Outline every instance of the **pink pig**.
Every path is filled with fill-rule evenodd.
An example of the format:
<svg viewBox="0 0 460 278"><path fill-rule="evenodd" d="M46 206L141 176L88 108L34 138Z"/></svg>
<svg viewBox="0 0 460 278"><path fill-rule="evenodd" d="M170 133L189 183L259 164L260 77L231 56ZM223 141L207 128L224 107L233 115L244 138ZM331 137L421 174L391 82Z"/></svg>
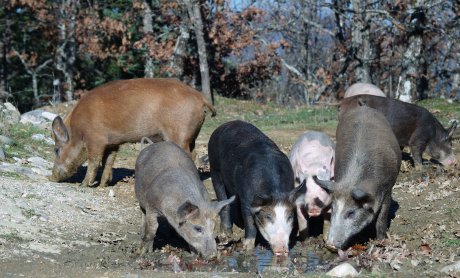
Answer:
<svg viewBox="0 0 460 278"><path fill-rule="evenodd" d="M312 179L315 174L319 179L330 180L334 177L334 144L328 135L321 132L313 131L307 131L299 137L292 147L289 156L290 161L294 171L294 175L296 180L299 184L306 179L307 192L306 190L305 200L298 200L297 205L297 210L299 229L299 233L303 233L307 228L307 223L306 216L311 217L317 217L324 213L325 209L329 210L329 206L331 203L331 196Z"/></svg>

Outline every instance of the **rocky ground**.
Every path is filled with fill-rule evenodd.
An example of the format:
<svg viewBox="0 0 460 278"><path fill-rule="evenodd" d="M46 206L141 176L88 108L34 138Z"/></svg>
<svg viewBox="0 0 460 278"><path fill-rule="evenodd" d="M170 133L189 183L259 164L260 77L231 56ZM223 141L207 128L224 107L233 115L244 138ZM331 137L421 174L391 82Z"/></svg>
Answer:
<svg viewBox="0 0 460 278"><path fill-rule="evenodd" d="M277 260L261 246L252 254L243 254L239 240L242 231L235 226L235 244L222 247L218 260L206 261L187 251L186 244L166 225L162 225L155 244L155 252L140 259L136 252L140 242L140 214L134 194L134 162L139 149L139 145L126 145L115 163L115 183L107 188L92 188L80 187L77 182L83 179L84 168L71 183L50 183L45 176L51 165L44 163L40 171L31 169L40 168L28 160L28 155L7 160L8 164L15 165L16 169L29 169L18 173L13 170L0 170L0 266L1 276L66 277L145 277L172 276L176 271L191 276L243 276L254 277L258 271L261 276L322 276L333 267L347 261L363 276L372 277L386 276L403 277L458 277L460 256L460 166L444 169L430 165L417 172L408 162L404 162L393 195L394 202L393 209L394 214L388 234L388 238L382 241L372 241L365 245L358 245L348 252L340 255L331 253L325 248L320 236L313 236L302 242L296 242L287 260ZM208 177L206 159L206 143L210 134L201 134L198 140L198 162L206 186L213 197L211 181ZM295 139L302 131L292 129L292 133L268 132L271 137L285 146L285 152L290 148L284 138ZM457 139L454 143L454 149L460 162L460 143ZM445 267L453 267L457 262L457 272L449 272ZM52 147L43 143L42 148L52 151Z"/></svg>

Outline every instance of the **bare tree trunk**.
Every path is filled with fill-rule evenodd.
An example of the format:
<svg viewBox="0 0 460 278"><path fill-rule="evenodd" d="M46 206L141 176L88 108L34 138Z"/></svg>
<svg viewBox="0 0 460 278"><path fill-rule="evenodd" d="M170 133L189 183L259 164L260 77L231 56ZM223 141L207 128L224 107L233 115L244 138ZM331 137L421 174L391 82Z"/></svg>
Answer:
<svg viewBox="0 0 460 278"><path fill-rule="evenodd" d="M398 85L397 91L400 93L396 96L399 100L407 102L413 102L418 98L419 94L417 86L417 81L420 76L422 63L423 39L424 32L423 31L425 23L423 17L425 16L423 9L416 9L425 5L425 0L417 0L415 9L411 17L410 29L408 33L408 45L406 51L404 52L402 66L400 88ZM419 12L423 14L415 14Z"/></svg>
<svg viewBox="0 0 460 278"><path fill-rule="evenodd" d="M203 31L203 23L200 10L200 4L195 0L184 0L188 11L191 24L193 24L193 28L196 36L200 65L201 82L202 86L202 92L208 100L214 102L214 101L210 87L210 80L208 63L207 58L207 54Z"/></svg>
<svg viewBox="0 0 460 278"><path fill-rule="evenodd" d="M368 15L365 11L367 1L357 0L352 0L352 2L354 13L353 17L354 19L351 27L352 29L352 46L355 56L359 63L355 69L355 73L357 81L362 82L372 83L370 75L370 63L372 56L372 51L370 43L370 36L369 32L370 28L366 26L368 21Z"/></svg>
<svg viewBox="0 0 460 278"><path fill-rule="evenodd" d="M74 35L75 31L76 11L76 4L75 0L62 0L59 9L59 21L58 25L59 35L59 46L56 53L56 68L64 74L65 90L65 99L70 102L73 98L73 68L76 58L76 44ZM55 98L59 100L61 98Z"/></svg>
<svg viewBox="0 0 460 278"><path fill-rule="evenodd" d="M152 17L153 17L152 11L148 2L149 1L144 1L143 4L144 8L143 15L143 32L145 36L152 35L153 35L153 21ZM144 75L144 76L148 78L152 78L154 77L154 73L155 67L154 62L149 53L149 48L147 44L146 48L147 48L144 55L145 56Z"/></svg>
<svg viewBox="0 0 460 278"><path fill-rule="evenodd" d="M188 27L184 24L180 24L180 34L178 38L177 39L172 58L170 62L170 65L173 70L174 74L179 78L182 79L183 74L184 70L184 60L186 56L186 48L187 42L190 37L189 31Z"/></svg>

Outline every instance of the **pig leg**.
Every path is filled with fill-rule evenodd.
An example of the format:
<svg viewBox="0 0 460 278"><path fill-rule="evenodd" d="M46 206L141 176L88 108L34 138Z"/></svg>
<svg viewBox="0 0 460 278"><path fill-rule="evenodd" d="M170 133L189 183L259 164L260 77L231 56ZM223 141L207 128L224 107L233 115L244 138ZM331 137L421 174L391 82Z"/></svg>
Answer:
<svg viewBox="0 0 460 278"><path fill-rule="evenodd" d="M254 221L254 219L249 208L245 207L242 207L242 215L244 223L245 233L245 238L243 242L243 246L246 251L250 251L254 249L255 245L255 239L257 234L257 230Z"/></svg>
<svg viewBox="0 0 460 278"><path fill-rule="evenodd" d="M97 174L97 170L100 162L103 156L105 146L101 146L99 145L95 146L93 143L92 145L88 145L88 165L85 177L81 185L84 186L93 186L95 183L95 179Z"/></svg>
<svg viewBox="0 0 460 278"><path fill-rule="evenodd" d="M379 239L383 239L385 238L388 226L388 220L389 212L391 201L391 190L386 197L384 197L380 211L380 212L377 218L376 225L376 238Z"/></svg>
<svg viewBox="0 0 460 278"><path fill-rule="evenodd" d="M148 252L152 252L153 250L153 241L158 228L158 213L154 211L148 211L146 210L145 214L142 210L142 221L141 238L142 240L140 250L139 252L141 256Z"/></svg>
<svg viewBox="0 0 460 278"><path fill-rule="evenodd" d="M328 236L329 236L330 224L331 213L330 212L327 212L323 213L324 222L323 223L323 238L324 242L327 242Z"/></svg>
<svg viewBox="0 0 460 278"><path fill-rule="evenodd" d="M222 242L228 241L228 239L232 234L232 224L230 216L230 206L225 206L219 213L221 221L220 226L220 230L222 234L218 239ZM212 170L211 175L212 181L215 192L218 199L220 201L228 199L228 197L223 183L218 172Z"/></svg>
<svg viewBox="0 0 460 278"><path fill-rule="evenodd" d="M118 146L113 148L107 149L104 155L103 160L103 171L101 179L100 186L104 187L108 186L108 185L112 179L113 172L113 168L114 162L119 148Z"/></svg>
<svg viewBox="0 0 460 278"><path fill-rule="evenodd" d="M305 210L303 204L299 204L301 205L297 205L297 211L298 231L298 236L299 240L303 241L307 238L308 234L308 222L303 212Z"/></svg>

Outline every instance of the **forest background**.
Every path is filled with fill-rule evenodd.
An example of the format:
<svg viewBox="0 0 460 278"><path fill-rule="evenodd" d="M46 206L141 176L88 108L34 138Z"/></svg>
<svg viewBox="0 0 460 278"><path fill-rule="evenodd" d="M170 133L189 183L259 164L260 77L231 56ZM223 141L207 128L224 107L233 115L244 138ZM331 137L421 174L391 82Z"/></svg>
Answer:
<svg viewBox="0 0 460 278"><path fill-rule="evenodd" d="M388 96L412 102L421 99L439 97L460 101L460 0L325 0L230 0L106 0L1 0L0 13L0 102L11 101L23 112L44 105L77 99L88 90L112 80L142 77L175 77L199 89L211 100L216 95L275 103L284 106L310 105L318 102L331 103L343 97L344 90L354 82L370 82L380 87Z"/></svg>

